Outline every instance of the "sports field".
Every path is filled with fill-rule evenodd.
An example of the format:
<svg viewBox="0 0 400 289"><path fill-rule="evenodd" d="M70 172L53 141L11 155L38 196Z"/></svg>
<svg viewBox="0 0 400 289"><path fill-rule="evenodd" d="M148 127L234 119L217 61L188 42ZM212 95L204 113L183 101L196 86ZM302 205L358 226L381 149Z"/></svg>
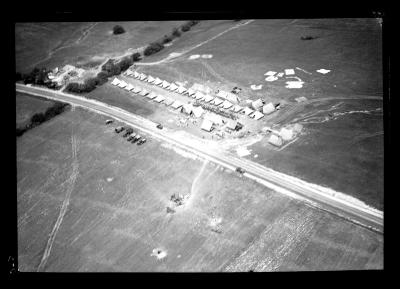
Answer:
<svg viewBox="0 0 400 289"><path fill-rule="evenodd" d="M108 126L104 123L107 117L95 114L76 108L55 117L17 139L18 257L20 271L94 271L257 271L326 270L383 269L383 236L330 214L308 206L302 202L274 192L254 182L187 154L149 137L147 143L141 146L129 143L112 130L118 123ZM174 214L167 214L166 208L173 193L191 194L189 200L183 207L178 207ZM153 249L161 250L162 254L154 256Z"/></svg>

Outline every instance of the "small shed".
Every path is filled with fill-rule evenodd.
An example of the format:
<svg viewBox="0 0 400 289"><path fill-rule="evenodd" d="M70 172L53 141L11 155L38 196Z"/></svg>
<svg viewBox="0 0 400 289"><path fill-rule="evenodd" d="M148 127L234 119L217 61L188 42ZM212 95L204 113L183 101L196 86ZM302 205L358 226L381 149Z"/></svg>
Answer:
<svg viewBox="0 0 400 289"><path fill-rule="evenodd" d="M275 146L279 147L282 146L283 142L281 137L277 135L273 134L272 134L269 139L268 142Z"/></svg>

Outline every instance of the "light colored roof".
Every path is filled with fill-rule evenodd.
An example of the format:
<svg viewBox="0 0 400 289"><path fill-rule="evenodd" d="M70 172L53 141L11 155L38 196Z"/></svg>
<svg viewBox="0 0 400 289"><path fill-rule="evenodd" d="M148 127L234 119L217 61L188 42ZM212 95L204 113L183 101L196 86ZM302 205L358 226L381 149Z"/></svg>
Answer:
<svg viewBox="0 0 400 289"><path fill-rule="evenodd" d="M134 70L133 75L135 78L139 78L140 76L140 75L136 70L135 72Z"/></svg>
<svg viewBox="0 0 400 289"><path fill-rule="evenodd" d="M114 79L111 83L111 84L116 85L118 85L120 82L120 80L116 78L114 78Z"/></svg>
<svg viewBox="0 0 400 289"><path fill-rule="evenodd" d="M154 100L154 101L159 102L159 103L165 99L165 97L161 95L158 95Z"/></svg>
<svg viewBox="0 0 400 289"><path fill-rule="evenodd" d="M263 105L263 103L261 99L258 99L252 102L252 106L254 109L258 109L262 107Z"/></svg>
<svg viewBox="0 0 400 289"><path fill-rule="evenodd" d="M122 88L123 88L128 84L126 82L122 80L123 81L119 81L121 82L117 85Z"/></svg>
<svg viewBox="0 0 400 289"><path fill-rule="evenodd" d="M260 113L259 111L255 111L252 115L251 117L255 119L255 120L259 120L260 118L264 117L264 114Z"/></svg>
<svg viewBox="0 0 400 289"><path fill-rule="evenodd" d="M201 129L202 129L206 131L211 131L213 123L214 122L209 121L211 120L205 119L204 118L203 124L202 122Z"/></svg>
<svg viewBox="0 0 400 289"><path fill-rule="evenodd" d="M170 83L164 80L162 83L162 87L165 88L167 88L170 84Z"/></svg>
<svg viewBox="0 0 400 289"><path fill-rule="evenodd" d="M153 92L152 92L145 97L147 97L151 99L153 99L157 97L157 96L158 95Z"/></svg>
<svg viewBox="0 0 400 289"><path fill-rule="evenodd" d="M218 99L220 98L215 98L213 101L213 102L215 105L219 105L224 102L222 101L224 100Z"/></svg>
<svg viewBox="0 0 400 289"><path fill-rule="evenodd" d="M154 80L154 84L158 85L162 83L163 81L159 78L158 77Z"/></svg>
<svg viewBox="0 0 400 289"><path fill-rule="evenodd" d="M195 98L198 99L202 99L204 96L204 94L198 91L197 93L196 91Z"/></svg>
<svg viewBox="0 0 400 289"><path fill-rule="evenodd" d="M151 76L149 75L146 81L150 83L154 82L155 79Z"/></svg>
<svg viewBox="0 0 400 289"><path fill-rule="evenodd" d="M167 98L162 102L168 106L172 104L174 101L174 100L170 98Z"/></svg>
<svg viewBox="0 0 400 289"><path fill-rule="evenodd" d="M172 91L176 90L178 87L176 84L172 83L171 83L168 89Z"/></svg>
<svg viewBox="0 0 400 289"><path fill-rule="evenodd" d="M148 95L146 94L150 94L148 93L150 92L145 89L143 89L139 94L143 96Z"/></svg>
<svg viewBox="0 0 400 289"><path fill-rule="evenodd" d="M126 71L126 75L130 76L131 75L134 73L129 69Z"/></svg>
<svg viewBox="0 0 400 289"><path fill-rule="evenodd" d="M181 94L187 91L187 89L185 87L181 86L179 86L177 90L179 94L180 92Z"/></svg>
<svg viewBox="0 0 400 289"><path fill-rule="evenodd" d="M223 124L223 120L221 116L213 113L207 113L204 118L205 119L207 119L216 124Z"/></svg>
<svg viewBox="0 0 400 289"><path fill-rule="evenodd" d="M215 98L211 96L212 95L206 94L204 98L205 103L206 102L209 102L213 100Z"/></svg>
<svg viewBox="0 0 400 289"><path fill-rule="evenodd" d="M135 87L133 90L134 93L139 93L141 90L141 88L139 87Z"/></svg>
<svg viewBox="0 0 400 289"><path fill-rule="evenodd" d="M134 87L133 88L132 84L129 84L124 88L129 91L133 89Z"/></svg>
<svg viewBox="0 0 400 289"><path fill-rule="evenodd" d="M236 105L233 107L233 111L236 112L238 112L242 110L244 108L238 105Z"/></svg>
<svg viewBox="0 0 400 289"><path fill-rule="evenodd" d="M293 138L294 134L292 130L290 129L282 128L280 132L280 136L281 136L283 140L291 140Z"/></svg>
<svg viewBox="0 0 400 289"><path fill-rule="evenodd" d="M184 104L180 103L182 102L176 101L171 105L173 108L178 108L182 106Z"/></svg>
<svg viewBox="0 0 400 289"><path fill-rule="evenodd" d="M193 110L194 115L199 118L200 117L201 117L204 112L204 109L200 106L196 107L194 107Z"/></svg>
<svg viewBox="0 0 400 289"><path fill-rule="evenodd" d="M246 115L248 115L252 113L253 111L253 110L247 107L246 107L241 111Z"/></svg>
<svg viewBox="0 0 400 289"><path fill-rule="evenodd" d="M276 146L281 146L283 142L282 141L281 137L278 136L274 134L272 134L268 141L270 143Z"/></svg>
<svg viewBox="0 0 400 289"><path fill-rule="evenodd" d="M275 106L271 103L269 103L263 106L263 113L265 114L269 114L273 112L274 110L275 112Z"/></svg>
<svg viewBox="0 0 400 289"><path fill-rule="evenodd" d="M222 105L222 107L227 109L231 107L232 106L232 102L231 104L230 102L225 100Z"/></svg>

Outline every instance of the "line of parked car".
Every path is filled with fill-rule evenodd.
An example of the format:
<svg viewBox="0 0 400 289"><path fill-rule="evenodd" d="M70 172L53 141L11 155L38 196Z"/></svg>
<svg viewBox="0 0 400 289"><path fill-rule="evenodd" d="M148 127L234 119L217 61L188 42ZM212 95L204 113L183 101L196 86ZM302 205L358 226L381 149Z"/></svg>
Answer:
<svg viewBox="0 0 400 289"><path fill-rule="evenodd" d="M147 141L144 137L139 135L139 134L134 132L132 128L120 126L114 129L117 134L121 133L122 131L126 131L125 132L123 135L123 137L127 139L127 141L133 143L131 144L137 143L137 145L141 145L145 143ZM107 119L106 124L109 124L113 122L112 120L108 120Z"/></svg>

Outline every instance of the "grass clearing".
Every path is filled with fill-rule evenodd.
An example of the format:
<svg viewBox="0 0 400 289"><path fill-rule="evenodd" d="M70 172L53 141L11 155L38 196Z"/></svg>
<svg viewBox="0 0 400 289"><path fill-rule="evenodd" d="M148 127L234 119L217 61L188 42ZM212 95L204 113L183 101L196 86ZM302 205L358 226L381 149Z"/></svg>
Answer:
<svg viewBox="0 0 400 289"><path fill-rule="evenodd" d="M49 233L52 229L67 191L72 188L69 206L57 233L44 271L202 271L295 270L299 268L306 270L383 268L383 236L274 192L211 163L204 164L202 160L194 160L181 156L148 136L148 142L141 146L131 144L112 130L117 124L108 127L104 124L106 117L77 108L60 115L25 134L17 140L18 236L19 271L35 271L42 257ZM165 212L172 193L191 192L189 202L172 215ZM210 223L213 218L220 218L221 234L211 231ZM152 255L154 249L160 249L168 254L159 260ZM78 168L75 182L70 183L74 163ZM323 257L329 254L339 256L333 261ZM317 257L311 261L304 257L310 254Z"/></svg>
<svg viewBox="0 0 400 289"><path fill-rule="evenodd" d="M46 109L52 106L56 102L42 98L17 92L16 95L16 127L22 127L28 123L29 123L32 116L37 113L45 113Z"/></svg>

